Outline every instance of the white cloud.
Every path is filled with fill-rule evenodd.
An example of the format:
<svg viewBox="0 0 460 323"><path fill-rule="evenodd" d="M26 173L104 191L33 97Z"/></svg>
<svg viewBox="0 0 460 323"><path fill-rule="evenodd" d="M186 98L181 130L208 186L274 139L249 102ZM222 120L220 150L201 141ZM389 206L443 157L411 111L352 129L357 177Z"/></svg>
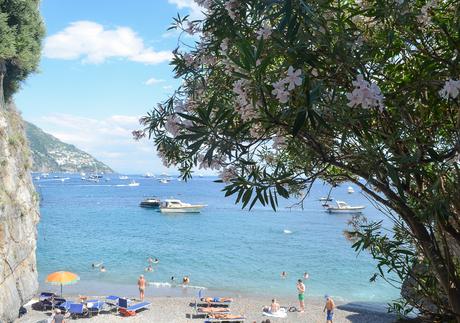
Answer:
<svg viewBox="0 0 460 323"><path fill-rule="evenodd" d="M153 142L145 139L138 141L133 140L131 132L140 127L138 123L139 117L126 115L115 115L102 119L89 118L66 114L54 114L41 117L31 121L48 133L67 143L72 144L82 150L87 152L117 171L124 173L139 173L152 172L157 173L174 171L165 168L157 156Z"/></svg>
<svg viewBox="0 0 460 323"><path fill-rule="evenodd" d="M173 4L179 9L188 9L190 10L189 15L192 20L197 19L202 19L204 16L202 12L203 8L198 5L194 0L168 0L169 4Z"/></svg>
<svg viewBox="0 0 460 323"><path fill-rule="evenodd" d="M147 85L153 85L164 82L164 80L160 79L151 78L147 80L147 82L146 80L144 84Z"/></svg>
<svg viewBox="0 0 460 323"><path fill-rule="evenodd" d="M45 57L57 59L70 60L81 59L85 62L90 63L102 63L108 59L113 58L120 58L147 64L158 64L170 60L173 54L169 51L155 51L150 47L146 47L143 40L130 27L118 27L111 29L106 29L101 25L97 23L89 21L78 21L72 23L63 30L46 38L44 42L44 48L43 53Z"/></svg>

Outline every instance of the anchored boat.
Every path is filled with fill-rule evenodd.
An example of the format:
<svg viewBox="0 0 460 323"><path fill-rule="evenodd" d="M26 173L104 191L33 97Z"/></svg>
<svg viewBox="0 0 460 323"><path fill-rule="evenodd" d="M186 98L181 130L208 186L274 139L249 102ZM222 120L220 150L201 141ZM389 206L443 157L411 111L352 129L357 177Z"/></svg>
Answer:
<svg viewBox="0 0 460 323"><path fill-rule="evenodd" d="M167 199L162 202L160 206L160 211L163 213L199 213L206 205L201 204L197 204L193 205L188 203L181 202L180 200L174 199Z"/></svg>
<svg viewBox="0 0 460 323"><path fill-rule="evenodd" d="M346 203L347 202L341 201L336 201L336 206L328 206L326 207L326 211L330 213L361 213L365 206L351 206Z"/></svg>

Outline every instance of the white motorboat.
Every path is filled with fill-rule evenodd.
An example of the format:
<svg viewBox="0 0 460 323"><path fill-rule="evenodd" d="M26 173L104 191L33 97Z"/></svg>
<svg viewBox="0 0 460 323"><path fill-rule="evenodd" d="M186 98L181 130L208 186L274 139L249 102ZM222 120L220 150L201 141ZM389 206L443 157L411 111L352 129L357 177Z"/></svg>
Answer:
<svg viewBox="0 0 460 323"><path fill-rule="evenodd" d="M347 202L341 201L336 201L336 206L331 206L327 205L326 207L326 211L330 213L361 213L365 206L351 206L346 203Z"/></svg>
<svg viewBox="0 0 460 323"><path fill-rule="evenodd" d="M124 175L118 177L120 178L118 179L123 180L127 180L128 178L128 176Z"/></svg>
<svg viewBox="0 0 460 323"><path fill-rule="evenodd" d="M354 187L349 186L347 189L348 194L351 194L355 192L353 188Z"/></svg>
<svg viewBox="0 0 460 323"><path fill-rule="evenodd" d="M141 184L137 182L133 180L134 181L131 181L128 185L128 186L135 187L140 185Z"/></svg>
<svg viewBox="0 0 460 323"><path fill-rule="evenodd" d="M155 176L151 173L148 172L144 174L144 177L147 178L154 178Z"/></svg>
<svg viewBox="0 0 460 323"><path fill-rule="evenodd" d="M162 202L160 206L160 211L163 213L199 213L206 205L201 204L197 204L193 205L188 203L181 202L180 200L174 199L167 199Z"/></svg>
<svg viewBox="0 0 460 323"><path fill-rule="evenodd" d="M163 178L158 181L163 184L167 184L171 181L169 179Z"/></svg>

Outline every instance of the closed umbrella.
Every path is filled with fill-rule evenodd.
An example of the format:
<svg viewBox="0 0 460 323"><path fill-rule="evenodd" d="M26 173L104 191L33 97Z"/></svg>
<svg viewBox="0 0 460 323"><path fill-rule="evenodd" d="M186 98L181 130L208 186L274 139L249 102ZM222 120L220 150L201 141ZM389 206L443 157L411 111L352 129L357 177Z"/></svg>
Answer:
<svg viewBox="0 0 460 323"><path fill-rule="evenodd" d="M49 274L46 279L45 282L55 285L60 285L61 287L61 297L62 295L62 286L76 283L80 279L79 276L71 272L63 271L60 271Z"/></svg>

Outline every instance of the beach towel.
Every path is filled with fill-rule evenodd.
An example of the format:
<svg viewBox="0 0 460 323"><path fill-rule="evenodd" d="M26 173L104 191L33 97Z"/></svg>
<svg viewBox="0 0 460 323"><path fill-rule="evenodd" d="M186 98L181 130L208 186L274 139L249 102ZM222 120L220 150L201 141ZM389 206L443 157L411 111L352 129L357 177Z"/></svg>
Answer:
<svg viewBox="0 0 460 323"><path fill-rule="evenodd" d="M263 311L262 315L270 317L282 318L286 318L287 316L287 312L285 308L280 308L277 312Z"/></svg>
<svg viewBox="0 0 460 323"><path fill-rule="evenodd" d="M136 312L131 310L128 310L123 308L119 308L119 312L121 315L126 317L131 316L135 316L136 314Z"/></svg>

